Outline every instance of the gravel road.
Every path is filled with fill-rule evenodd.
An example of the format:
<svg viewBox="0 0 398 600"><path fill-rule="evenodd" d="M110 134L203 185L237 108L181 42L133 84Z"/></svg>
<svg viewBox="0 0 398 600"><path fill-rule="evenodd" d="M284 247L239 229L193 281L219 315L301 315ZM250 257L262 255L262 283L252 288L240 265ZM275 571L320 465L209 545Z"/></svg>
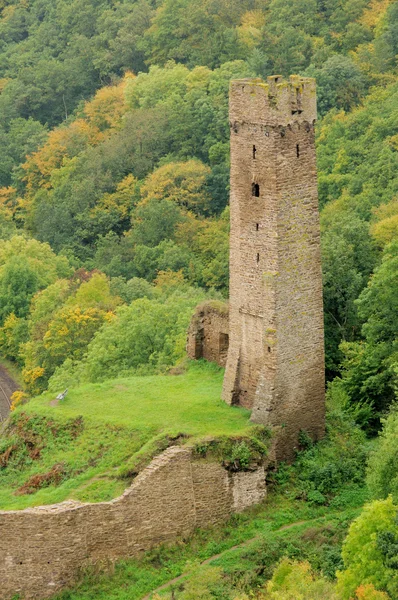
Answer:
<svg viewBox="0 0 398 600"><path fill-rule="evenodd" d="M11 395L19 388L18 384L14 381L8 372L4 367L0 365L0 421L4 420L9 415L10 399Z"/></svg>

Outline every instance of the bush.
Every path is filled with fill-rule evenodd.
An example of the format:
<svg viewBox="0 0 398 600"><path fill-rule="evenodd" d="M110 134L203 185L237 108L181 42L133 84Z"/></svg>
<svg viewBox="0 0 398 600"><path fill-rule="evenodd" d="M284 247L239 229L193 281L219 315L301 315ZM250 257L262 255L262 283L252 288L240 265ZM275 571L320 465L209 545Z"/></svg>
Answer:
<svg viewBox="0 0 398 600"><path fill-rule="evenodd" d="M350 485L357 489L363 486L367 454L366 435L354 421L353 414L344 406L344 399L341 395L338 387L330 385L327 396L326 437L316 445L309 444L307 437L303 431L300 435L300 439L306 449L299 453L294 468L299 494L304 495L311 504L326 504L332 502L334 497L344 488Z"/></svg>
<svg viewBox="0 0 398 600"><path fill-rule="evenodd" d="M28 400L28 396L25 392L21 390L16 390L11 396L11 406L10 410L13 411L19 406L26 402Z"/></svg>
<svg viewBox="0 0 398 600"><path fill-rule="evenodd" d="M300 563L291 561L285 558L280 563L276 569L271 580L267 586L267 594L263 597L272 600L322 600L326 598L329 600L337 600L338 597L334 589L334 585L323 578L316 577L312 571L309 562L304 562Z"/></svg>
<svg viewBox="0 0 398 600"><path fill-rule="evenodd" d="M385 499L390 493L397 504L398 502L398 409L395 407L387 418L383 422L383 429L380 434L378 443L376 449L371 453L368 466L367 475L367 482L371 495L375 499Z"/></svg>
<svg viewBox="0 0 398 600"><path fill-rule="evenodd" d="M377 590L386 591L395 599L398 593L398 531L397 516L398 508L390 496L387 500L378 500L366 506L359 517L352 523L347 537L343 545L342 553L345 569L337 574L338 580L338 588L343 600L349 600L360 586L364 584L373 584Z"/></svg>

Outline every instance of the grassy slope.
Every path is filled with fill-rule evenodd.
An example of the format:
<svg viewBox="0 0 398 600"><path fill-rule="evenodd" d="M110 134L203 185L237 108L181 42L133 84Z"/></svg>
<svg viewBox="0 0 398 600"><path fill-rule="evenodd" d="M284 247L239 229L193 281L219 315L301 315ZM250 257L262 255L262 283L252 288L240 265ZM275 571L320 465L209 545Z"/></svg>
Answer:
<svg viewBox="0 0 398 600"><path fill-rule="evenodd" d="M211 364L193 364L185 375L167 376L135 377L88 385L70 390L65 400L53 406L54 395L44 394L18 409L13 417L14 424L9 433L9 439L0 440L0 457L12 445L16 446L5 468L0 469L0 509L22 509L26 507L59 502L68 499L84 501L99 501L108 500L120 494L131 483L128 474L135 471L137 464L163 448L161 438L166 434L172 436L183 434L189 436L189 442L213 436L243 436L250 432L249 413L242 409L228 406L220 400L223 371ZM50 473L55 465L61 472L58 481L36 482L28 495L19 493L25 484Z"/></svg>

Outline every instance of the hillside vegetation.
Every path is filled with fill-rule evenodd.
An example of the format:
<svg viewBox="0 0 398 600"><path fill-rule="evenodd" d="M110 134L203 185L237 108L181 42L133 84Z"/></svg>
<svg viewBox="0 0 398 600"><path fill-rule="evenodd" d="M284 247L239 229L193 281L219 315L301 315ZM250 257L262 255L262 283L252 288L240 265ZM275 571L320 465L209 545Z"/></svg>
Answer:
<svg viewBox="0 0 398 600"><path fill-rule="evenodd" d="M16 508L73 498L96 501L117 497L152 456L172 443L189 443L201 448L215 437L217 460L248 462L264 443L264 433L249 425L247 412L224 406L219 399L222 372L208 365L188 366L185 354L186 331L195 306L206 300L221 302L228 298L229 196L228 88L231 78L297 74L316 78L318 99L317 152L321 217L328 395L327 436L317 447L303 431L295 466L281 465L269 474L270 503L217 529L200 533L170 549L161 548L136 561L119 564L113 574L87 573L78 587L62 596L63 600L141 598L178 574L187 574L172 587L159 591L160 597L182 600L269 600L384 600L397 598L398 530L398 438L396 400L398 362L398 3L392 0L49 0L0 0L0 356L21 373L21 390L13 396L13 414L0 440L0 507ZM207 565L196 563L253 537L256 541ZM278 532L277 527L303 520L309 523ZM54 404L55 396L68 387L66 400Z"/></svg>

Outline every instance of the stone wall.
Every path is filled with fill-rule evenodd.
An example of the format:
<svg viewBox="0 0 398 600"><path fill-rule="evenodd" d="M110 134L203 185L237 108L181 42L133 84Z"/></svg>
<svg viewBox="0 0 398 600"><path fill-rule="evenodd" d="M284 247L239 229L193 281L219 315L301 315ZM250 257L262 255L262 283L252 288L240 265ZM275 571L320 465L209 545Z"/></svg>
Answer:
<svg viewBox="0 0 398 600"><path fill-rule="evenodd" d="M316 97L314 80L295 77L286 82L279 77L270 77L266 83L259 79L232 81L230 95L231 171L230 299L229 350L222 397L230 404L239 404L251 409L253 421L278 428L276 454L278 459L293 459L300 429L304 429L316 440L324 434L325 403L323 309L315 141Z"/></svg>
<svg viewBox="0 0 398 600"><path fill-rule="evenodd" d="M9 600L18 593L21 598L38 600L49 596L74 582L81 568L93 563L137 556L157 544L171 542L191 534L196 527L202 527L217 523L263 499L266 493L264 467L253 472L230 474L217 463L193 459L190 448L172 447L156 458L135 480L122 496L110 502L87 504L72 502L17 511L0 511L0 600Z"/></svg>
<svg viewBox="0 0 398 600"><path fill-rule="evenodd" d="M192 318L188 332L187 349L188 357L193 360L203 358L211 362L214 362L225 368L227 358L229 343L229 320L228 303L209 301L198 306Z"/></svg>

